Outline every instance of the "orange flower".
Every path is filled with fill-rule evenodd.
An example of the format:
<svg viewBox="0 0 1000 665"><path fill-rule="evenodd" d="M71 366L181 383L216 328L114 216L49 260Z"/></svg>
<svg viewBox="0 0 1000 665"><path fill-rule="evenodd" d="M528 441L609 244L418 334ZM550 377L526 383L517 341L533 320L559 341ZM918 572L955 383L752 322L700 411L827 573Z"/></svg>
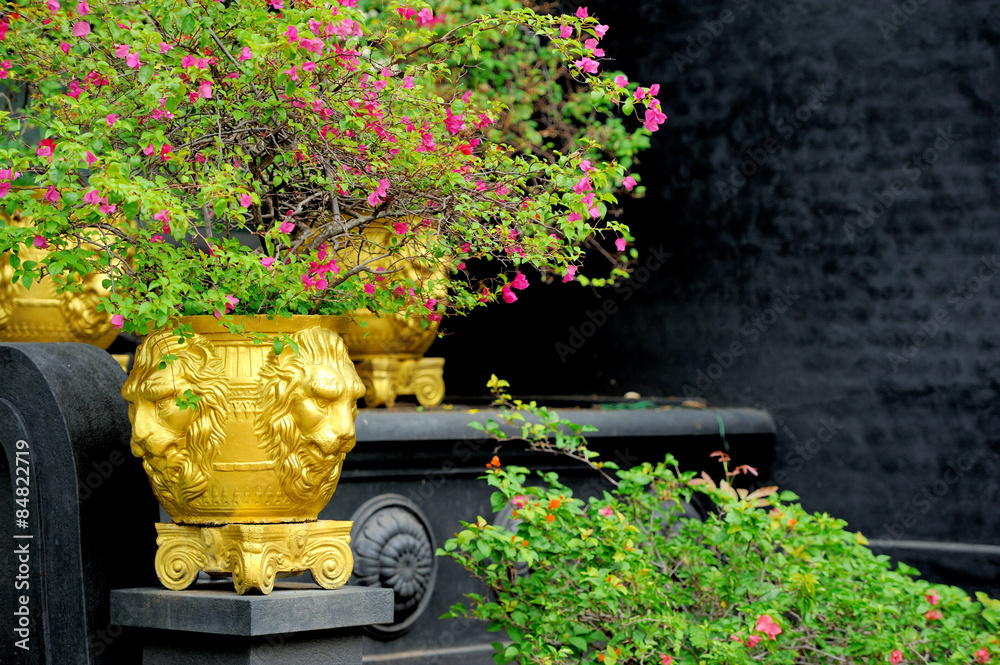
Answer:
<svg viewBox="0 0 1000 665"><path fill-rule="evenodd" d="M939 620L943 618L943 614L939 610L933 609L925 613L925 617L929 620Z"/></svg>
<svg viewBox="0 0 1000 665"><path fill-rule="evenodd" d="M599 653L597 658L599 662L604 662L605 658L605 656L603 653Z"/></svg>
<svg viewBox="0 0 1000 665"><path fill-rule="evenodd" d="M551 510L557 509L561 504L561 501L558 499L551 499L549 503L548 509Z"/></svg>
<svg viewBox="0 0 1000 665"><path fill-rule="evenodd" d="M549 523L553 522L556 519L554 515L548 514L550 515L546 515L546 521Z"/></svg>
<svg viewBox="0 0 1000 665"><path fill-rule="evenodd" d="M487 465L488 468L499 468L500 464L499 458L495 454Z"/></svg>
<svg viewBox="0 0 1000 665"><path fill-rule="evenodd" d="M795 518L790 518L787 523L789 528L790 528L794 527L797 523L799 521Z"/></svg>

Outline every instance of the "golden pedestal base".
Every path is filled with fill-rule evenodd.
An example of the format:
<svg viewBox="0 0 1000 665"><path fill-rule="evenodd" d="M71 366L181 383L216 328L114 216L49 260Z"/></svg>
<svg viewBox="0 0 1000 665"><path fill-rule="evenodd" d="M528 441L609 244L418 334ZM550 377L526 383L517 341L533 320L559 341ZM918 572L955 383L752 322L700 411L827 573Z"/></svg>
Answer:
<svg viewBox="0 0 1000 665"><path fill-rule="evenodd" d="M156 523L158 549L155 558L155 572L163 585L171 590L181 590L192 584L200 571L216 574L232 574L236 592L243 594L250 589L257 589L267 595L272 591L276 576L296 575L309 570L318 584L327 589L339 588L346 583L353 570L353 556L349 547L352 521L325 521L265 524L232 524L220 526L203 526Z"/></svg>
<svg viewBox="0 0 1000 665"><path fill-rule="evenodd" d="M415 395L422 407L433 407L441 403L444 395L443 367L444 358L425 358L414 355L397 354L357 358L355 362L355 367L367 390L364 398L367 407L375 407L384 405L390 408L394 406L397 395Z"/></svg>

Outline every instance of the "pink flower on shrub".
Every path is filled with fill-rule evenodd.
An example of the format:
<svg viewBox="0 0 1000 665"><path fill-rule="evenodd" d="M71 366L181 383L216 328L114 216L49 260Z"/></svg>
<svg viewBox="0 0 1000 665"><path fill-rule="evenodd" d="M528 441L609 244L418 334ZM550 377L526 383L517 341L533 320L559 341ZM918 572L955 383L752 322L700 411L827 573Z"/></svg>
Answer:
<svg viewBox="0 0 1000 665"><path fill-rule="evenodd" d="M932 621L936 620L940 620L943 618L943 614L939 610L933 609L923 615L929 620Z"/></svg>
<svg viewBox="0 0 1000 665"><path fill-rule="evenodd" d="M101 203L101 198L99 193L97 189L87 192L82 198L83 202L92 205L97 205Z"/></svg>
<svg viewBox="0 0 1000 665"><path fill-rule="evenodd" d="M466 127L463 120L463 114L454 115L449 107L446 111L445 128L454 136Z"/></svg>
<svg viewBox="0 0 1000 665"><path fill-rule="evenodd" d="M512 288L520 290L526 289L529 285L527 278L520 272L518 272L515 277L510 284Z"/></svg>
<svg viewBox="0 0 1000 665"><path fill-rule="evenodd" d="M90 9L89 4L85 1L87 0L83 0L77 4L77 12L80 16L84 16L89 13Z"/></svg>
<svg viewBox="0 0 1000 665"><path fill-rule="evenodd" d="M46 5L52 14L55 14L61 7L60 3L56 0L47 0Z"/></svg>
<svg viewBox="0 0 1000 665"><path fill-rule="evenodd" d="M232 295L225 295L225 302L226 300L225 309L226 313L228 314L234 311L235 307L240 301Z"/></svg>
<svg viewBox="0 0 1000 665"><path fill-rule="evenodd" d="M124 316L120 314L116 314L111 317L111 322L112 326L118 329L122 328L124 324Z"/></svg>
<svg viewBox="0 0 1000 665"><path fill-rule="evenodd" d="M43 157L51 157L54 153L54 148L56 144L53 139L44 139L40 141L39 146L36 150L36 156Z"/></svg>
<svg viewBox="0 0 1000 665"><path fill-rule="evenodd" d="M408 230L408 226L406 222L398 221L393 224L395 234L400 235L405 234Z"/></svg>
<svg viewBox="0 0 1000 665"><path fill-rule="evenodd" d="M622 184L626 189L628 191L632 191L637 184L637 181L631 176L626 176L623 180Z"/></svg>
<svg viewBox="0 0 1000 665"><path fill-rule="evenodd" d="M974 655L977 663L983 665L991 661L991 656L987 648L983 647L976 651Z"/></svg>
<svg viewBox="0 0 1000 665"><path fill-rule="evenodd" d="M240 205L245 208L248 208L253 202L252 195L245 193L240 196Z"/></svg>
<svg viewBox="0 0 1000 665"><path fill-rule="evenodd" d="M930 589L925 595L927 602L933 606L937 605L939 601L940 597L936 590Z"/></svg>
<svg viewBox="0 0 1000 665"><path fill-rule="evenodd" d="M745 642L748 649L753 649L761 640L761 636L752 635L747 638Z"/></svg>
<svg viewBox="0 0 1000 665"><path fill-rule="evenodd" d="M588 8L584 6L580 6L576 11L575 15L579 18L588 18Z"/></svg>
<svg viewBox="0 0 1000 665"><path fill-rule="evenodd" d="M904 659L903 653L898 649L894 649L890 655L889 662L893 665L897 665L903 661Z"/></svg>
<svg viewBox="0 0 1000 665"><path fill-rule="evenodd" d="M59 192L54 186L50 186L45 195L44 194L44 199L52 203L58 202L61 198L61 194Z"/></svg>
<svg viewBox="0 0 1000 665"><path fill-rule="evenodd" d="M570 37L573 33L572 29L568 26L564 25L560 25L559 32L559 37L564 39Z"/></svg>
<svg viewBox="0 0 1000 665"><path fill-rule="evenodd" d="M116 122L118 118L116 114L112 113L106 116L105 121L109 126L113 127Z"/></svg>
<svg viewBox="0 0 1000 665"><path fill-rule="evenodd" d="M365 284L363 288L364 292L368 295L373 295L375 292L375 287L374 285L369 283L370 284Z"/></svg>
<svg viewBox="0 0 1000 665"><path fill-rule="evenodd" d="M212 85L211 81L207 81L202 81L199 85L198 94L199 98L212 99Z"/></svg>
<svg viewBox="0 0 1000 665"><path fill-rule="evenodd" d="M513 497L512 502L514 508L519 510L524 508L529 502L529 497L520 494Z"/></svg>
<svg viewBox="0 0 1000 665"><path fill-rule="evenodd" d="M672 656L664 654L660 654L661 665L672 665L673 661Z"/></svg>
<svg viewBox="0 0 1000 665"><path fill-rule="evenodd" d="M514 303L518 299L511 289L510 285L505 285L502 289L502 296L505 302L509 304Z"/></svg>
<svg viewBox="0 0 1000 665"><path fill-rule="evenodd" d="M599 66L598 62L588 57L585 57L574 61L574 65L579 68L582 72L593 74L597 73Z"/></svg>
<svg viewBox="0 0 1000 665"><path fill-rule="evenodd" d="M647 108L643 123L646 129L654 132L658 130L660 124L662 124L668 117L657 108Z"/></svg>
<svg viewBox="0 0 1000 665"><path fill-rule="evenodd" d="M382 203L387 195L387 193L389 186L389 181L383 178L379 180L378 187L368 195L367 200L370 206L374 207Z"/></svg>
<svg viewBox="0 0 1000 665"><path fill-rule="evenodd" d="M33 239L33 246L39 249L44 249L48 248L48 240L43 236L39 235L35 235Z"/></svg>
<svg viewBox="0 0 1000 665"><path fill-rule="evenodd" d="M241 63L246 61L252 59L253 55L252 50L248 47L243 47L238 59Z"/></svg>
<svg viewBox="0 0 1000 665"><path fill-rule="evenodd" d="M162 42L159 44L159 48L162 54L166 54L174 48L172 45Z"/></svg>
<svg viewBox="0 0 1000 665"><path fill-rule="evenodd" d="M566 283L574 280L577 270L577 266L571 265L567 267L566 272L563 277L561 282Z"/></svg>
<svg viewBox="0 0 1000 665"><path fill-rule="evenodd" d="M777 635L783 632L780 626L774 621L770 615L764 614L758 618L755 626L755 630L765 633L771 640L775 639Z"/></svg>
<svg viewBox="0 0 1000 665"><path fill-rule="evenodd" d="M271 269L275 261L274 257L262 257L259 262L266 268Z"/></svg>
<svg viewBox="0 0 1000 665"><path fill-rule="evenodd" d="M73 35L77 37L83 37L89 34L91 30L91 26L86 21L80 21L75 23L73 27Z"/></svg>
<svg viewBox="0 0 1000 665"><path fill-rule="evenodd" d="M609 506L606 506L598 510L598 514L604 517L610 517L614 515L614 509Z"/></svg>
<svg viewBox="0 0 1000 665"><path fill-rule="evenodd" d="M620 252L625 250L627 242L624 238L616 238L615 244L616 250Z"/></svg>
<svg viewBox="0 0 1000 665"><path fill-rule="evenodd" d="M123 59L127 57L130 51L130 47L125 44L117 44L116 42L114 51L116 58Z"/></svg>
<svg viewBox="0 0 1000 665"><path fill-rule="evenodd" d="M433 11L428 8L422 8L417 14L416 22L419 27L423 27L434 23Z"/></svg>
<svg viewBox="0 0 1000 665"><path fill-rule="evenodd" d="M598 39L602 39L609 30L609 26L605 24L598 24L594 29L595 34L597 35Z"/></svg>
<svg viewBox="0 0 1000 665"><path fill-rule="evenodd" d="M69 52L71 47L68 43L64 41L59 44L59 48L64 54L68 55Z"/></svg>
<svg viewBox="0 0 1000 665"><path fill-rule="evenodd" d="M279 229L280 233L290 234L295 228L295 223L287 220L281 223Z"/></svg>
<svg viewBox="0 0 1000 665"><path fill-rule="evenodd" d="M417 14L417 10L413 8L409 7L400 7L395 11L405 20L409 20Z"/></svg>
<svg viewBox="0 0 1000 665"><path fill-rule="evenodd" d="M85 161L90 168L97 160L96 156L92 152L88 150L85 154Z"/></svg>
<svg viewBox="0 0 1000 665"><path fill-rule="evenodd" d="M113 213L116 209L116 205L112 204L109 204L107 198L103 197L99 206L99 212L105 215Z"/></svg>

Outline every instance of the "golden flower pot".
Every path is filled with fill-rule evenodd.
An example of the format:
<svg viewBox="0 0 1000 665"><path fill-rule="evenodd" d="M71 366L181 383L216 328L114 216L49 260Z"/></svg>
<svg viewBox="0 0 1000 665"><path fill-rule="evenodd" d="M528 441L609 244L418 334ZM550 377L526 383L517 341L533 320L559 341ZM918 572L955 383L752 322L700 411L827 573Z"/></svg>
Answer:
<svg viewBox="0 0 1000 665"><path fill-rule="evenodd" d="M96 307L102 297L110 293L102 286L105 276L97 273L89 275L83 280L79 291L57 293L51 278L32 283L29 288L10 282L14 271L5 255L0 260L0 342L82 342L106 349L117 338L118 330L112 326L110 314L97 311ZM48 250L25 246L18 254L22 261L40 261L47 256ZM12 217L0 212L0 223L23 226L31 223L16 214Z"/></svg>
<svg viewBox="0 0 1000 665"><path fill-rule="evenodd" d="M217 574L232 574L238 593L253 588L269 593L278 574L298 574L309 569L318 583L327 588L341 587L351 575L350 522L316 520L337 487L345 455L355 446L356 401L365 393L339 333L345 332L350 320L338 317L242 318L245 334L232 334L211 316L181 318L192 326L194 335L181 345L173 332L159 332L148 337L138 349L131 374L122 389L132 425L131 451L142 460L155 496L174 522L158 525L156 572L164 586L180 590L192 584L199 570ZM281 355L274 355L271 344L254 344L251 332L288 335L298 349L287 343ZM196 408L179 408L177 398L191 393L199 397ZM161 370L160 361L172 355L176 358Z"/></svg>

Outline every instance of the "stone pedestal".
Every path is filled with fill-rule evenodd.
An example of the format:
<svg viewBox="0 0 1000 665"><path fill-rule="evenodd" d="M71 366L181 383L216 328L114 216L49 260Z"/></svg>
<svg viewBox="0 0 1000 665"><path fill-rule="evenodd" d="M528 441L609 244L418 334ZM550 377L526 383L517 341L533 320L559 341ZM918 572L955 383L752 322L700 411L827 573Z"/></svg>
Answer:
<svg viewBox="0 0 1000 665"><path fill-rule="evenodd" d="M153 588L122 589L111 591L111 621L123 626L142 629L143 665L360 665L362 658L362 628L366 625L392 622L393 618L393 593L391 589L355 587L325 590L310 584L278 582L270 595L237 595L228 583L197 584L182 592Z"/></svg>

